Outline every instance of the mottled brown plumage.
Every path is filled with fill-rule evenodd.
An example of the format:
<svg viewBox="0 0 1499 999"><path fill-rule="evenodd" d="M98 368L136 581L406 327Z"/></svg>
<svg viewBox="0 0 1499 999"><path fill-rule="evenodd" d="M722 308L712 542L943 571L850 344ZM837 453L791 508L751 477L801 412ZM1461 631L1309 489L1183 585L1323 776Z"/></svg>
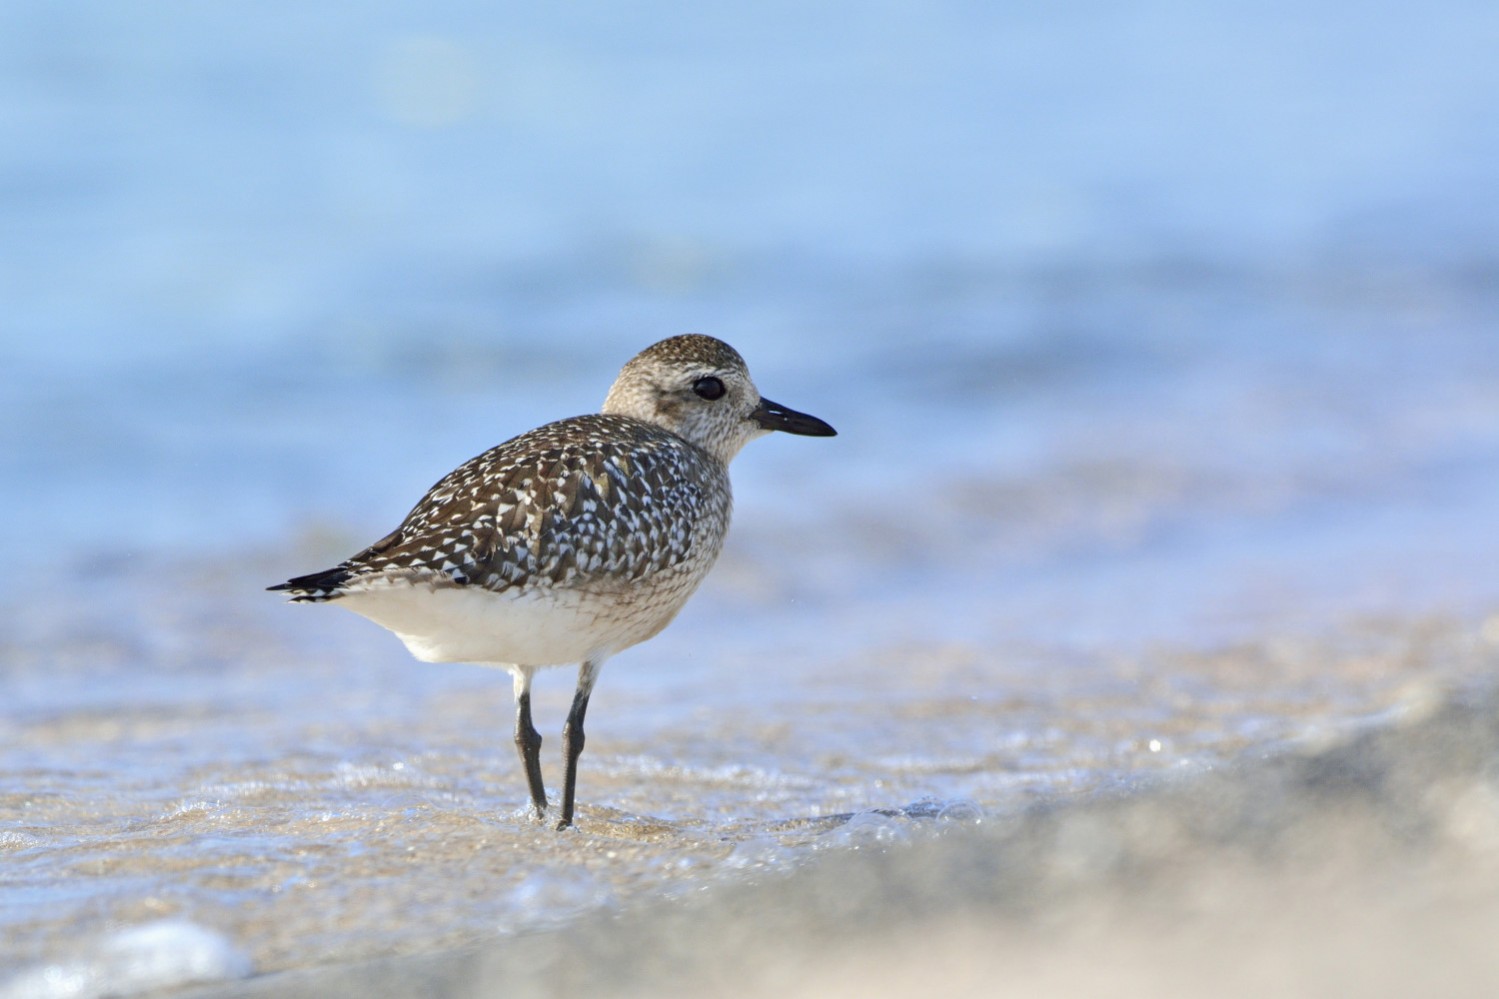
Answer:
<svg viewBox="0 0 1499 999"><path fill-rule="evenodd" d="M332 569L290 581L294 602L331 600L360 588L395 581L433 586L477 586L500 593L512 587L584 587L601 580L639 580L697 557L715 558L728 524L731 503L726 468L704 450L667 431L634 418L599 414L558 421L521 435L464 463L433 486L394 532Z"/></svg>

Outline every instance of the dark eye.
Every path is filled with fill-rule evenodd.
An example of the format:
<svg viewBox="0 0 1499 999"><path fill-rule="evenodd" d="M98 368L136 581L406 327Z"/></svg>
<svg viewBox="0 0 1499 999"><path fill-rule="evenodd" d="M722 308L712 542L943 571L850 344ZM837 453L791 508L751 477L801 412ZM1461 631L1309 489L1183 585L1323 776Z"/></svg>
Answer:
<svg viewBox="0 0 1499 999"><path fill-rule="evenodd" d="M707 400L715 400L720 398L727 392L723 383L718 377L707 376L699 379L693 383L693 391L700 397Z"/></svg>

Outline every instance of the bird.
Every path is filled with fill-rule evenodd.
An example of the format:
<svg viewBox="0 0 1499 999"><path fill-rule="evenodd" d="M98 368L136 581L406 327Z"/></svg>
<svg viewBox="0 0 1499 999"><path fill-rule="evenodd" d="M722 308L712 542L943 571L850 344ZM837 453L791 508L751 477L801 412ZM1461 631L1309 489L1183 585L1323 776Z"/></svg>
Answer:
<svg viewBox="0 0 1499 999"><path fill-rule="evenodd" d="M507 669L512 675L515 710L514 742L525 774L533 818L545 822L548 805L531 705L532 676L540 669L577 664L579 677L562 733L564 778L556 830L573 826L578 763L585 744L584 719L601 667L611 656L657 635L672 621L721 555L733 508L728 465L747 442L775 431L814 437L837 436L831 424L760 396L741 355L727 343L699 333L664 338L626 362L597 413L566 418L521 434L463 463L432 486L394 531L332 568L296 577L267 589L287 592L291 603L335 603L393 632L418 661L475 663Z"/></svg>

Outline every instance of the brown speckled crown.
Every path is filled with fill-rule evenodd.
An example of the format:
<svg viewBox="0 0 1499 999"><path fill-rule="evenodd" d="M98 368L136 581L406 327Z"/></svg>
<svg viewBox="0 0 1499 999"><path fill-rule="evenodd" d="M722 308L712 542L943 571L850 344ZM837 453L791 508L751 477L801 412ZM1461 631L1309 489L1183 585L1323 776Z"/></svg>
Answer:
<svg viewBox="0 0 1499 999"><path fill-rule="evenodd" d="M672 364L687 363L700 364L706 367L727 369L747 373L747 367L741 355L730 345L713 337L700 334L684 334L665 339L654 344L637 354L629 364L643 363Z"/></svg>

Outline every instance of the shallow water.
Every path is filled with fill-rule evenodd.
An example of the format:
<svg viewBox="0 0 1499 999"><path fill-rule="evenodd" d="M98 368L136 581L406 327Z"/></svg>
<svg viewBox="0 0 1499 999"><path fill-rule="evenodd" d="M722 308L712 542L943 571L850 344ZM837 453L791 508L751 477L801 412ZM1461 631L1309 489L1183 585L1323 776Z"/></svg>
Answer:
<svg viewBox="0 0 1499 999"><path fill-rule="evenodd" d="M1499 136L1468 95L1493 91L1488 7L1453 2L1411 24L1396 10L1351 26L1335 4L1298 8L1289 27L1152 4L1119 22L1016 13L951 24L859 9L860 44L811 24L774 80L734 24L647 14L650 56L575 23L438 10L420 31L382 15L303 23L303 49L202 10L73 25L51 4L6 7L0 78L0 203L28 233L27 254L1 249L8 313L0 379L0 509L12 524L0 594L0 967L101 950L100 938L159 921L219 933L201 951L220 976L452 944L793 868L818 853L893 843L1049 802L1118 791L1383 721L1486 668L1499 604L1499 296L1491 241ZM652 339L688 328L722 335L741 348L767 396L829 419L839 438L760 440L735 463L737 519L724 560L672 629L607 664L590 715L578 831L559 837L527 821L504 673L413 663L393 638L337 608L284 607L263 586L331 563L389 529L428 484L463 459L538 422L595 408L620 364ZM1335 27L1366 44L1199 87L1202 67ZM554 779L571 675L541 676L536 709ZM449 82L413 105L391 98L389 78ZM701 102L765 115L770 144ZM1138 41L1139 66L1119 75L1119 33ZM891 75L881 50L902 55L912 76ZM795 175L766 150L798 149ZM634 150L606 164L584 149Z"/></svg>

